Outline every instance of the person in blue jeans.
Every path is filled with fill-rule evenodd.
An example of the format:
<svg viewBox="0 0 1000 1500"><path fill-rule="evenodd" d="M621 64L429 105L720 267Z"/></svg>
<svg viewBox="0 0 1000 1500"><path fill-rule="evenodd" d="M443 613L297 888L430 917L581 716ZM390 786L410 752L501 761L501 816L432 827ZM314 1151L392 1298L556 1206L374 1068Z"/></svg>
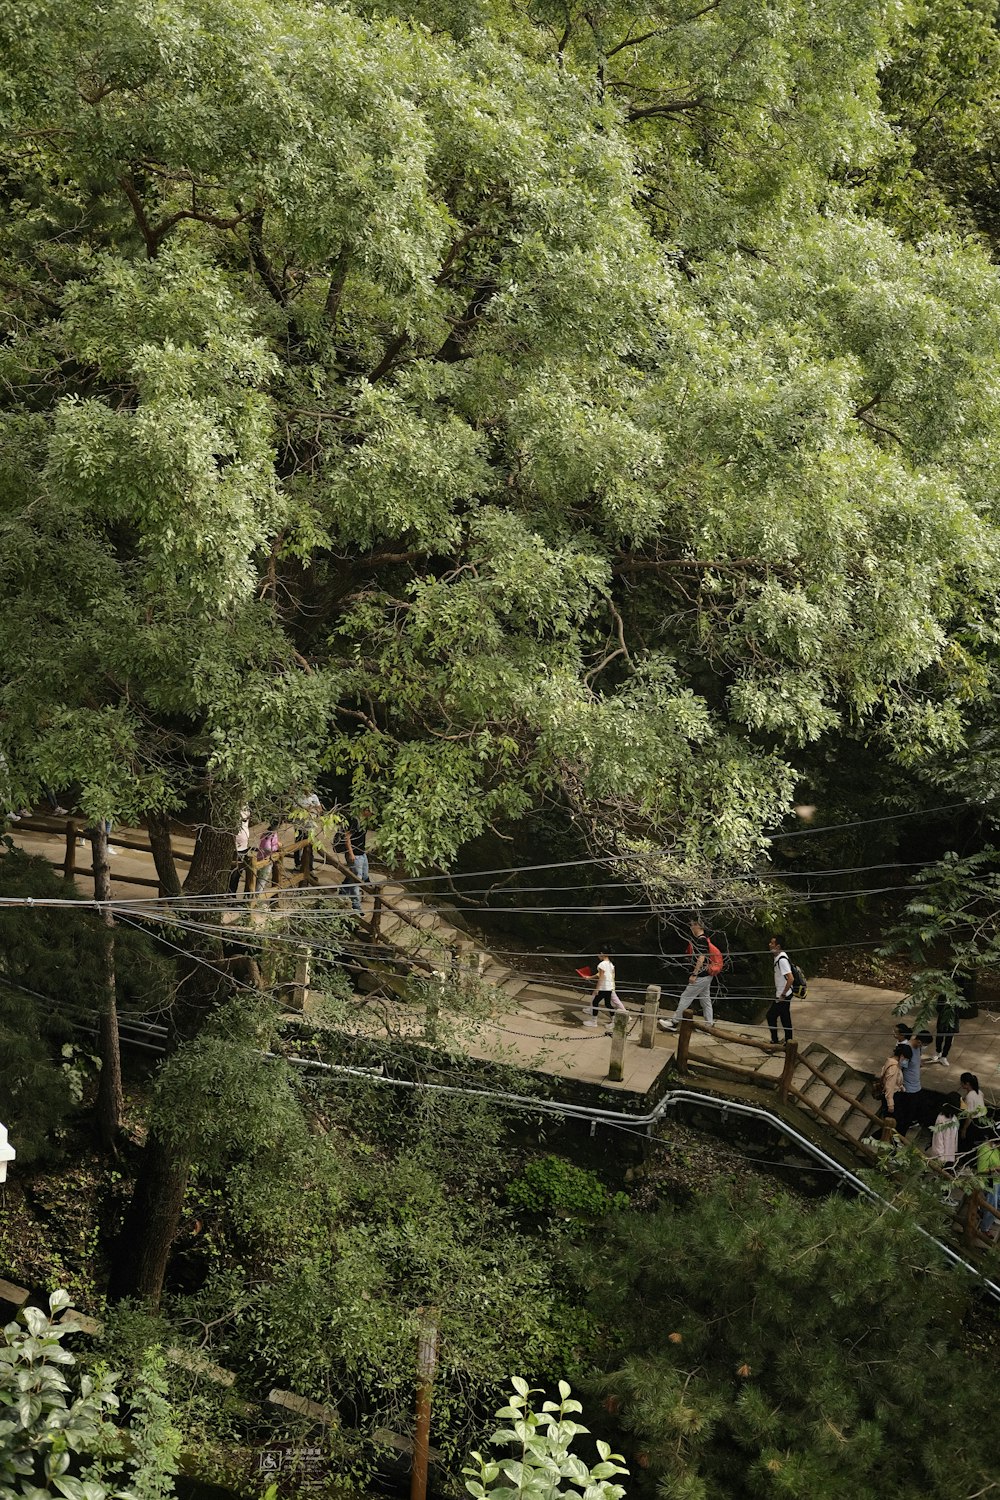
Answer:
<svg viewBox="0 0 1000 1500"><path fill-rule="evenodd" d="M364 813L359 817L352 816L345 827L337 832L334 841L335 852L345 855L347 863L356 880L345 879L341 888L344 895L348 897L356 914L361 916L361 884L367 886L370 882L369 860L366 849L368 814Z"/></svg>
<svg viewBox="0 0 1000 1500"><path fill-rule="evenodd" d="M1000 1139L994 1134L980 1145L977 1154L977 1172L984 1180L983 1196L988 1207L983 1209L980 1229L985 1233L991 1232L1000 1214Z"/></svg>
<svg viewBox="0 0 1000 1500"><path fill-rule="evenodd" d="M929 1034L924 1033L914 1036L910 1027L904 1024L895 1026L895 1040L911 1049L909 1058L900 1058L904 1087L903 1092L896 1095L896 1120L898 1132L904 1136L913 1125L921 1123L922 1088L921 1079L921 1054L924 1038L930 1039Z"/></svg>

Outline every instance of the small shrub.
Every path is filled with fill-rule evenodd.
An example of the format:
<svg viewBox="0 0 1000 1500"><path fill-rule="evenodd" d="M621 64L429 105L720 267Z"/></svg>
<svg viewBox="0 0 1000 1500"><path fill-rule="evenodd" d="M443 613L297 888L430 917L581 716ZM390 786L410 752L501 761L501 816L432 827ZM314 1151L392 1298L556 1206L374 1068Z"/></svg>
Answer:
<svg viewBox="0 0 1000 1500"><path fill-rule="evenodd" d="M627 1193L610 1193L594 1172L574 1165L552 1154L530 1160L521 1175L509 1184L507 1192L510 1204L519 1209L543 1213L558 1213L591 1218L600 1218L629 1205Z"/></svg>

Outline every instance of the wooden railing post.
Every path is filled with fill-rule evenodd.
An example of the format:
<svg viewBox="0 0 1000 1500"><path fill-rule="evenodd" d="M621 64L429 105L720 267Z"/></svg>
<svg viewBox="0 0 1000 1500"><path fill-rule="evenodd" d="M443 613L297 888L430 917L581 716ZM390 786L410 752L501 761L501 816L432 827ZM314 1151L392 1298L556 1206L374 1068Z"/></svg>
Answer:
<svg viewBox="0 0 1000 1500"><path fill-rule="evenodd" d="M640 1046L644 1048L652 1048L654 1044L658 1012L661 993L661 987L657 985L651 985L647 987L643 1009Z"/></svg>
<svg viewBox="0 0 1000 1500"><path fill-rule="evenodd" d="M798 1045L794 1040L785 1042L785 1051L783 1067L779 1082L779 1096L783 1104L787 1103L794 1073L798 1060Z"/></svg>
<svg viewBox="0 0 1000 1500"><path fill-rule="evenodd" d="M373 908L371 922L371 932L372 940L377 942L379 938L382 913L382 898L378 887L373 887Z"/></svg>
<svg viewBox="0 0 1000 1500"><path fill-rule="evenodd" d="M624 1074L624 1061L625 1045L628 1022L628 1014L623 1011L617 1011L614 1016L611 1041L611 1053L608 1077L611 1082L622 1082Z"/></svg>
<svg viewBox="0 0 1000 1500"><path fill-rule="evenodd" d="M881 1139L884 1142L890 1142L897 1128L895 1118L891 1113L884 1117L882 1126Z"/></svg>
<svg viewBox="0 0 1000 1500"><path fill-rule="evenodd" d="M681 1020L675 1059L677 1070L682 1074L687 1072L688 1064L688 1057L694 1025L693 1017L686 1012Z"/></svg>
<svg viewBox="0 0 1000 1500"><path fill-rule="evenodd" d="M440 997L446 981L443 977L433 976L429 982L425 1015L425 1040L431 1046L436 1046L438 1038L438 1027L440 1008Z"/></svg>
<svg viewBox="0 0 1000 1500"><path fill-rule="evenodd" d="M639 1039L639 1047L651 1047L657 1037L657 1014L660 1009L660 986L656 984L647 984L646 989L646 998L643 1002L642 1013L642 1034Z"/></svg>
<svg viewBox="0 0 1000 1500"><path fill-rule="evenodd" d="M66 843L63 870L65 879L71 879L75 876L76 862L76 828L73 820L68 820L66 826Z"/></svg>
<svg viewBox="0 0 1000 1500"><path fill-rule="evenodd" d="M429 1444L432 1392L438 1358L438 1310L430 1307L424 1314L419 1336L417 1366L416 1406L411 1475L410 1500L426 1500L429 1458Z"/></svg>
<svg viewBox="0 0 1000 1500"><path fill-rule="evenodd" d="M289 1008L305 1012L309 1007L312 949L306 948L297 958Z"/></svg>

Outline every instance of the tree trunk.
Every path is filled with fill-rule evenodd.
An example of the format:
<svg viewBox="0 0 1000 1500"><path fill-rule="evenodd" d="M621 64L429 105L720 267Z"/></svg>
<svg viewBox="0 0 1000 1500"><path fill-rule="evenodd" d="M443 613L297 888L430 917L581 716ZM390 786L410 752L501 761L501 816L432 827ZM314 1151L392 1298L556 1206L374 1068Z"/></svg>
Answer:
<svg viewBox="0 0 1000 1500"><path fill-rule="evenodd" d="M219 827L204 823L198 828L192 862L183 886L184 893L193 895L220 894L228 892L228 880L233 864L235 849L235 835L232 827Z"/></svg>
<svg viewBox="0 0 1000 1500"><path fill-rule="evenodd" d="M172 849L169 817L166 813L154 812L147 816L147 827L154 863L159 881L159 895L169 897L178 896L181 892L181 885Z"/></svg>
<svg viewBox="0 0 1000 1500"><path fill-rule="evenodd" d="M121 1061L116 998L114 917L110 903L112 896L108 850L108 837L104 823L100 821L91 832L95 897L102 905L100 914L103 928L104 988L98 1019L98 1044L101 1063L97 1102L97 1119L100 1142L106 1151L116 1154L123 1107Z"/></svg>
<svg viewBox="0 0 1000 1500"><path fill-rule="evenodd" d="M170 1253L179 1226L191 1163L186 1153L171 1146L151 1130L144 1150L133 1193L114 1253L108 1295L111 1302L133 1297L154 1308L159 1302ZM190 933L186 958L179 960L179 985L169 1018L168 1053L195 1037L219 1003L231 992L232 981L226 969L222 946L216 937ZM184 894L201 895L227 891L235 844L230 817L210 815L198 831L192 864L183 888Z"/></svg>
<svg viewBox="0 0 1000 1500"><path fill-rule="evenodd" d="M147 1138L140 1169L123 1224L112 1266L107 1299L113 1303L130 1297L154 1309L158 1305L171 1250L181 1217L191 1163L152 1133Z"/></svg>

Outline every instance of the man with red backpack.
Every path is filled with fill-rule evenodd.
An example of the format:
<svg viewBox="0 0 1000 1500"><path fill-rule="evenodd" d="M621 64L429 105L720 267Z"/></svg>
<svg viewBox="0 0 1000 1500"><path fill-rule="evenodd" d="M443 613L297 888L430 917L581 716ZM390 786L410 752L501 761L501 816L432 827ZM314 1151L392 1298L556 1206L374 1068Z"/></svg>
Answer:
<svg viewBox="0 0 1000 1500"><path fill-rule="evenodd" d="M671 1032L676 1032L685 1009L696 1001L700 1004L704 1019L709 1024L713 1024L714 1016L711 994L712 980L722 971L724 960L722 952L708 937L700 920L692 919L690 923L691 939L687 946L687 953L693 960L688 984L681 995L673 1018L659 1021L660 1029Z"/></svg>

